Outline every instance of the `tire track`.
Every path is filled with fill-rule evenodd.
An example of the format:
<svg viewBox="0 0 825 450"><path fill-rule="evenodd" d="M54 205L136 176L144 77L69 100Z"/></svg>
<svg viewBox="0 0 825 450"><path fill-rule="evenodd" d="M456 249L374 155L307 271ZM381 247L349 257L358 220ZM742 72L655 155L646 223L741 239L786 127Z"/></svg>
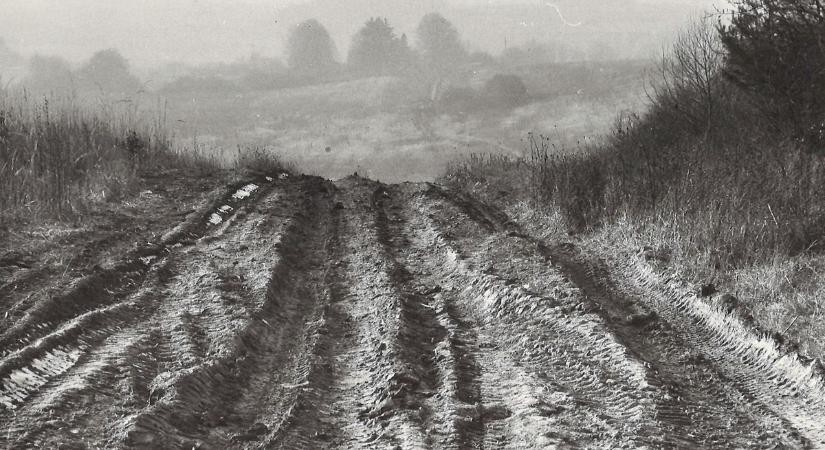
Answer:
<svg viewBox="0 0 825 450"><path fill-rule="evenodd" d="M456 230L444 231L436 219L442 212L449 213L450 205L429 202L429 195L413 185L408 193L411 228L419 236L413 241L428 257L425 261L450 295L460 318L474 324L478 329L479 360L482 371L482 398L481 413L495 419L486 424L485 447L539 447L568 444L571 440L580 443L612 442L616 445L628 445L630 437L650 422L651 399L647 391L642 367L626 355L624 349L593 315L567 308L567 299L540 296L511 281L474 268L469 248L460 248ZM577 295L570 283L562 292L568 297ZM556 284L566 283L560 276L549 274ZM462 222L462 218L450 215L451 223Z"/></svg>
<svg viewBox="0 0 825 450"><path fill-rule="evenodd" d="M0 337L0 448L254 448L327 449L442 448L799 448L824 446L823 383L807 367L678 286L634 264L617 267L568 245L549 246L527 234L505 214L470 197L425 184L386 185L354 177L334 182L302 176L234 186L211 206L169 232L159 242L129 254L116 267L87 277L59 296L36 305Z"/></svg>
<svg viewBox="0 0 825 450"><path fill-rule="evenodd" d="M556 262L569 277L580 286L588 297L602 308L603 315L636 358L645 362L648 369L648 382L663 394L656 398L657 418L666 436L664 443L668 445L701 445L708 447L731 445L754 447L808 447L812 444L800 435L793 424L753 398L740 384L731 382L702 351L684 338L697 331L693 328L680 332L674 329L673 322L684 321L684 317L674 317L670 320L660 320L658 311L645 308L643 300L629 298L610 282L605 272L578 261L565 249L541 249L547 254L552 254ZM762 435L761 443L750 441L748 435ZM640 327L646 335L638 334ZM640 313L639 304L645 309Z"/></svg>
<svg viewBox="0 0 825 450"><path fill-rule="evenodd" d="M426 413L431 429L436 429L438 424L445 424L437 433L447 437L439 442L439 448L478 448L483 440L484 429L478 409L481 402L479 375L480 371L472 348L476 340L473 331L464 324L457 321L451 307L444 302L440 285L431 283L429 278L422 277L420 261L412 258L408 251L410 242L405 227L407 222L403 216L403 205L392 200L397 194L393 195L387 186L379 185L374 192L372 201L376 211L376 224L379 240L392 259L391 277L404 292L403 305L404 322L408 327L402 341L402 346L409 354L408 359L414 359L417 353L427 370L422 371L429 390L438 401L428 406ZM414 268L415 275L407 268Z"/></svg>
<svg viewBox="0 0 825 450"><path fill-rule="evenodd" d="M695 349L714 366L719 373L737 386L750 401L759 404L782 420L790 428L796 431L796 437L810 447L825 448L825 382L812 363L804 363L796 355L783 353L770 337L758 335L734 316L699 299L694 292L671 281L660 279L649 267L637 262L613 269L625 277L617 282L621 290L636 295L640 302L657 312L685 337L685 345ZM599 271L591 269L598 276Z"/></svg>
<svg viewBox="0 0 825 450"><path fill-rule="evenodd" d="M661 321L661 310L648 301L650 294L634 295L612 283L606 271L575 257L569 246L562 245L552 248L522 233L517 225L500 212L474 201L473 210L479 211L494 224L496 230L508 231L508 237L491 237L487 239L508 255L518 255L518 270L504 270L507 274L535 288L541 286L545 270L539 267L549 262L560 268L563 275L581 289L587 308L597 313L632 358L642 363L646 370L646 380L653 392L655 423L636 438L640 444L653 445L704 447L736 446L765 448L811 446L811 441L798 433L804 428L790 420L785 412L779 413L771 408L774 402L758 401L749 388L736 380L737 373L729 373L709 351L693 344L696 335L706 334L684 319L684 314L673 314ZM482 237L477 236L471 239L478 246L487 245ZM454 213L468 208L453 201ZM486 260L498 256L486 254ZM661 300L665 304L671 304L672 300ZM455 233L466 235L466 230Z"/></svg>
<svg viewBox="0 0 825 450"><path fill-rule="evenodd" d="M52 388L33 398L30 404L18 411L9 427L6 445L12 448L56 448L69 445L84 447L99 445L110 448L118 444L108 432L128 407L142 407L151 402L153 393L149 385L162 356L158 353L161 337L157 330L147 333L137 327L131 327L108 338L97 348L90 352L86 359L66 373L59 383L54 383Z"/></svg>
<svg viewBox="0 0 825 450"><path fill-rule="evenodd" d="M382 233L374 195L377 184L365 180L350 178L337 183L341 195L338 207L341 215L340 236L334 254L342 257L332 268L329 278L331 301L321 329L318 356L303 397L290 422L290 427L271 444L281 448L421 448L432 446L432 413L427 400L434 383L430 375L432 361L426 351L410 340L429 333L428 324L414 324L414 299L397 283L402 275L383 242L388 237Z"/></svg>
<svg viewBox="0 0 825 450"><path fill-rule="evenodd" d="M324 193L324 181L308 177L290 184L283 195L268 198L229 236L206 247L199 256L186 257L185 264L202 268L180 278L168 294L170 310L161 315L160 328L171 337L177 360L185 366L174 371L165 383L167 394L158 402L121 422L118 427L126 445L131 447L150 448L177 446L238 447L250 445L265 438L283 419L291 407L289 384L299 385L301 367L308 356L304 325L317 301L305 287L312 285L311 269L319 261L311 261L314 243L326 232L327 224L322 215L330 208ZM199 311L198 334L187 333L181 311ZM208 343L203 357L197 357L198 339Z"/></svg>
<svg viewBox="0 0 825 450"><path fill-rule="evenodd" d="M249 198L235 198L236 193L253 183L240 183L229 187L223 196L214 203L204 212L194 214L186 221L164 235L158 243L151 243L128 254L121 263L110 269L103 270L80 280L65 293L39 303L25 313L23 317L0 334L0 358L4 358L51 332L55 328L70 320L108 305L116 304L136 291L144 280L150 268L164 256L179 247L192 245L196 239L206 236L207 232L220 233L225 231L225 226L217 231L210 224L209 219L223 205L232 204L236 205L228 215L228 220L235 216L236 208L244 208L253 204L261 195L254 195ZM265 192L271 188L271 183L261 184Z"/></svg>
<svg viewBox="0 0 825 450"><path fill-rule="evenodd" d="M105 342L127 342L118 339L125 335L135 335L135 326L157 312L162 297L157 290L169 276L169 255L174 255L181 248L185 249L184 240L227 231L211 228L202 220L212 212L208 211L192 218L166 235L161 244L141 250L144 260L134 261L135 255L128 255L125 261L110 271L83 280L65 295L37 308L2 336L6 343L13 341L16 345L7 345L4 349L5 357L0 360L0 423L8 423L19 417L30 419L27 428L43 421L34 419L42 410L52 414L66 404L72 404L73 396L69 394L86 390L75 388L85 386L84 380L91 379L102 370L112 368L105 361L116 357L104 351L100 354L100 348L111 348ZM6 438L22 444L32 436L37 435L37 430L27 430L21 438L12 426L6 426ZM126 282L115 270L130 269ZM55 330L48 325L69 319ZM232 198L234 187L218 204ZM242 210L249 205L249 201L235 204ZM50 397L56 404L49 404Z"/></svg>

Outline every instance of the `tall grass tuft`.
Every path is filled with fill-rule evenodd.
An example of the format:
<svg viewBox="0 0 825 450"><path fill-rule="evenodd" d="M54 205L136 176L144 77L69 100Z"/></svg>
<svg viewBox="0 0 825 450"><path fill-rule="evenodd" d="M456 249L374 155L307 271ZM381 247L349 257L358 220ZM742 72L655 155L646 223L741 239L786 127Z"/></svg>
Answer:
<svg viewBox="0 0 825 450"><path fill-rule="evenodd" d="M144 113L135 102L100 102L96 105L82 104L75 98L53 96L37 97L23 90L1 89L0 94L0 220L12 220L16 218L68 218L80 212L94 202L115 200L132 190L139 172L166 162L169 154L169 142L162 114L149 115Z"/></svg>

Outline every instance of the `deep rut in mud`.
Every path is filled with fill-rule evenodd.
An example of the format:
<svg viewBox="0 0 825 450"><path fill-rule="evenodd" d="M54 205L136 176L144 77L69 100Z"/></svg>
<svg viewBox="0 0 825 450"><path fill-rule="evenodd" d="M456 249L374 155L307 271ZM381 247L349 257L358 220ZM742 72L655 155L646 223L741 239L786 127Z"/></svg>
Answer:
<svg viewBox="0 0 825 450"><path fill-rule="evenodd" d="M280 176L229 186L215 201L154 242L127 253L119 263L86 276L54 296L32 302L9 297L15 311L0 334L0 448L60 447L191 448L545 448L557 447L694 448L812 448L825 446L824 380L792 355L785 355L737 321L631 264L618 269L567 244L537 240L500 211L469 197L429 184L385 185L353 176L333 183L319 178Z"/></svg>

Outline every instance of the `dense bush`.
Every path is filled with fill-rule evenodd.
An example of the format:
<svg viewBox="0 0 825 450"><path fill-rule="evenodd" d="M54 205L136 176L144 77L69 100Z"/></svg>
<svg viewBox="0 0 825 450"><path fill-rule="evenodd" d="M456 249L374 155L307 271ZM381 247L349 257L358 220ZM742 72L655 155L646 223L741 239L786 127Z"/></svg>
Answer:
<svg viewBox="0 0 825 450"><path fill-rule="evenodd" d="M131 73L128 62L116 49L107 49L96 52L76 73L78 84L81 90L101 94L120 96L134 96L142 87L141 81Z"/></svg>
<svg viewBox="0 0 825 450"><path fill-rule="evenodd" d="M805 140L810 144L821 144L819 133L825 117L825 7L819 0L735 0L730 24L720 26L719 30L726 52L725 75L755 98L755 102L772 121L777 124L776 131L790 129L798 140ZM809 149L816 150L813 145L809 145Z"/></svg>

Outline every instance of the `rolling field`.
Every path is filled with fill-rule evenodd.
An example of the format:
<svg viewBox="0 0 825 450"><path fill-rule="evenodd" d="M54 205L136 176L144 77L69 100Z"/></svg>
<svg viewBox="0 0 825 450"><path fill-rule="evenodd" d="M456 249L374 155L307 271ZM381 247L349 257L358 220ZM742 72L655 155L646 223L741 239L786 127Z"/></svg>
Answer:
<svg viewBox="0 0 825 450"><path fill-rule="evenodd" d="M497 153L520 156L526 149L525 140L527 131L552 136L561 148L574 152L578 146L593 144L609 131L617 111L632 109L643 103L640 82L618 94L593 96L572 94L552 97L539 96L522 106L511 108L482 108L466 111L442 108L419 99L405 80L383 77L299 88L230 96L201 97L191 101L183 97L170 99L169 116L182 147L198 147L199 153L215 156L218 160L231 161L238 146L261 148L297 165L306 172L333 179L356 173L387 182L410 181L432 181L443 173L448 164L474 153Z"/></svg>

